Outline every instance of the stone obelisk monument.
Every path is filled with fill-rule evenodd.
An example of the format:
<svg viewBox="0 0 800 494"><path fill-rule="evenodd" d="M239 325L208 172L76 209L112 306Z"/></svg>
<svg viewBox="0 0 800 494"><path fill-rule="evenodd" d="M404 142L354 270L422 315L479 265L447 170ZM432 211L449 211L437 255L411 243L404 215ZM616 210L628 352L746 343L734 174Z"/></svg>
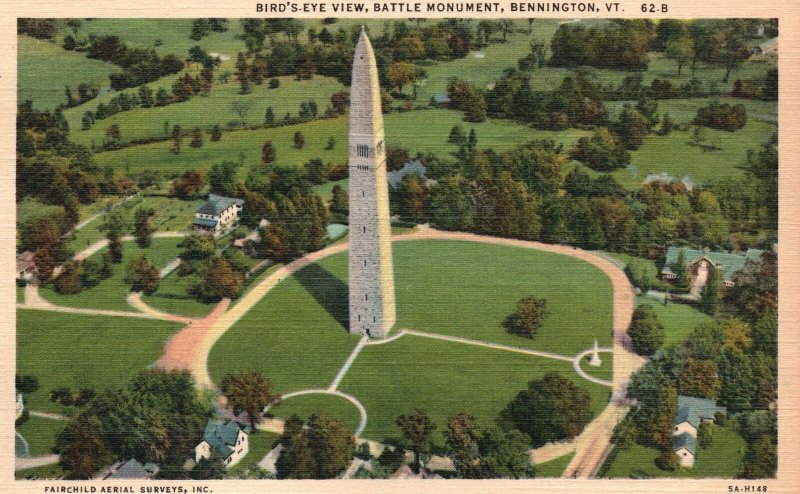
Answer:
<svg viewBox="0 0 800 494"><path fill-rule="evenodd" d="M355 49L350 95L349 146L349 318L350 332L375 337L384 337L395 323L395 302L391 242L390 216L381 99L377 68L374 53L366 33L362 30Z"/></svg>

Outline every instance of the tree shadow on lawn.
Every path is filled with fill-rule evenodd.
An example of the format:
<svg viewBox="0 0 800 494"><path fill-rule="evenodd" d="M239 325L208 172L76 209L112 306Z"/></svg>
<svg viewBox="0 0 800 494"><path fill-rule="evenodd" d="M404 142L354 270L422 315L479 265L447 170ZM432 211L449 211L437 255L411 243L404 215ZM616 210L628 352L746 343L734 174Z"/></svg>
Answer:
<svg viewBox="0 0 800 494"><path fill-rule="evenodd" d="M331 316L347 331L349 327L349 290L347 284L327 270L317 264L311 264L294 273L294 276L300 283Z"/></svg>

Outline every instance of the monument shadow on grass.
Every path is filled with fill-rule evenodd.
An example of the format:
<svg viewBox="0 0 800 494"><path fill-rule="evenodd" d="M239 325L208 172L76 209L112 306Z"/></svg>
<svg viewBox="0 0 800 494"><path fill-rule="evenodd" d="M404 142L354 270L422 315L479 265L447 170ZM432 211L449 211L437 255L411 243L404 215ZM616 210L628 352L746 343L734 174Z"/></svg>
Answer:
<svg viewBox="0 0 800 494"><path fill-rule="evenodd" d="M347 284L330 272L317 264L311 264L294 273L294 276L299 282L330 315L341 325L345 331L349 331L349 293Z"/></svg>

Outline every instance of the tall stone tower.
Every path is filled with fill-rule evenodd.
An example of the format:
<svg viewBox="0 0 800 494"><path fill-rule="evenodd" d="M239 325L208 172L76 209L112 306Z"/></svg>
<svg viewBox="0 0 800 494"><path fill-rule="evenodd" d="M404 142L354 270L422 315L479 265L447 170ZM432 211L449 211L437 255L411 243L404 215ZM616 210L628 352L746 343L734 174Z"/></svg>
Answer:
<svg viewBox="0 0 800 494"><path fill-rule="evenodd" d="M362 30L355 50L351 82L349 132L349 316L350 332L375 337L384 337L395 323L395 302L391 242L390 219L383 124L378 74L374 53L366 33Z"/></svg>

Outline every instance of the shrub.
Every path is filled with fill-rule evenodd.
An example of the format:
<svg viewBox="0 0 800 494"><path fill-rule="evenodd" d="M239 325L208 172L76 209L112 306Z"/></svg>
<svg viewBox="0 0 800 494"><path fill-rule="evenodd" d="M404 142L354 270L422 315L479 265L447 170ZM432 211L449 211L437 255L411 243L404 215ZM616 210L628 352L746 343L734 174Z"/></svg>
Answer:
<svg viewBox="0 0 800 494"><path fill-rule="evenodd" d="M747 121L746 109L743 104L732 105L716 101L712 101L709 105L698 109L697 114L693 122L694 124L727 131L734 131L743 128Z"/></svg>
<svg viewBox="0 0 800 494"><path fill-rule="evenodd" d="M545 299L539 299L532 296L528 296L521 299L517 304L515 312L507 317L503 324L509 332L530 338L532 338L538 328L540 327L547 315Z"/></svg>

